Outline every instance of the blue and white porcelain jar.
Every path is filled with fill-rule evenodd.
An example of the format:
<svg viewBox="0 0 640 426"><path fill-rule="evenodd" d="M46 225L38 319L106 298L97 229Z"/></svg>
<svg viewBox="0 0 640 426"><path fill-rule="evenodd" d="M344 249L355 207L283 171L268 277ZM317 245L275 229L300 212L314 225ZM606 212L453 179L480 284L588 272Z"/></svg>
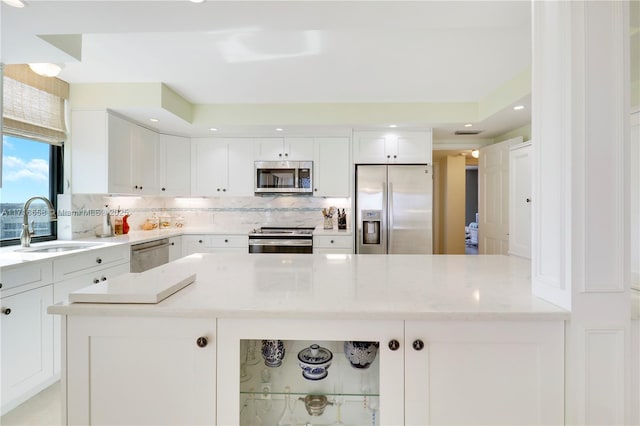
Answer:
<svg viewBox="0 0 640 426"><path fill-rule="evenodd" d="M262 348L261 352L263 357L265 361L265 365L269 367L279 367L282 363L283 359L285 355L285 351L284 342L281 340L262 340Z"/></svg>
<svg viewBox="0 0 640 426"><path fill-rule="evenodd" d="M344 341L344 350L345 356L353 367L359 369L368 369L376 357L379 346L379 342L361 341Z"/></svg>

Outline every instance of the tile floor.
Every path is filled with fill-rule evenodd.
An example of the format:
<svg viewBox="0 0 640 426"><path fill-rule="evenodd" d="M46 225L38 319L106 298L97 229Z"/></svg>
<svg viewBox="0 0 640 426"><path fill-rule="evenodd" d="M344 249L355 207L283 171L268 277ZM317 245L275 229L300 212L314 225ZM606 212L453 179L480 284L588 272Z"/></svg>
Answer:
<svg viewBox="0 0 640 426"><path fill-rule="evenodd" d="M61 407L60 382L57 382L33 397L0 418L0 426L61 426Z"/></svg>

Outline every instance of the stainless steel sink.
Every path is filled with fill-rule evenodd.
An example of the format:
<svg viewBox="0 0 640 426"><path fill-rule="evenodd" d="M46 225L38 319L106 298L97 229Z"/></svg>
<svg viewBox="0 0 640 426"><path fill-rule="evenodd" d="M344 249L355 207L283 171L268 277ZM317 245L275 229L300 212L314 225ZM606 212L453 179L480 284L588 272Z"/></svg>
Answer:
<svg viewBox="0 0 640 426"><path fill-rule="evenodd" d="M53 253L84 249L101 245L96 243L60 243L56 244L49 244L45 246L40 246L24 248L16 249L15 252L38 253Z"/></svg>

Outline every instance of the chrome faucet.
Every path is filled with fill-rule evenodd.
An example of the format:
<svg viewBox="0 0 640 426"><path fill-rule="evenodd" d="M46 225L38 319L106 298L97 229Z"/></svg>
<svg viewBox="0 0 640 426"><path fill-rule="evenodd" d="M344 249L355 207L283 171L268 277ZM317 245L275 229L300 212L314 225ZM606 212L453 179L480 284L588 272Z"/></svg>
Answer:
<svg viewBox="0 0 640 426"><path fill-rule="evenodd" d="M34 200L39 199L45 202L49 208L50 216L50 221L56 221L57 219L55 212L55 209L52 204L47 198L40 196L36 196L27 200L23 208L23 222L22 229L20 237L21 245L23 247L30 247L31 238L34 232L30 230L28 220L28 210L31 204Z"/></svg>

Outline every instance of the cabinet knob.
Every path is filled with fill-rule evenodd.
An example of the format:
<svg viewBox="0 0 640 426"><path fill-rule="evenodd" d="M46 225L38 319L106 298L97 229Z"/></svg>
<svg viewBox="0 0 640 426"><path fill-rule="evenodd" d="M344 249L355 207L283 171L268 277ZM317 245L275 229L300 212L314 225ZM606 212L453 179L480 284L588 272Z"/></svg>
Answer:
<svg viewBox="0 0 640 426"><path fill-rule="evenodd" d="M143 188L141 185L139 189L142 190Z"/></svg>
<svg viewBox="0 0 640 426"><path fill-rule="evenodd" d="M138 185L135 185L134 188L137 189L138 189Z"/></svg>
<svg viewBox="0 0 640 426"><path fill-rule="evenodd" d="M198 347L203 348L207 346L208 344L208 338L203 336L197 338L196 343Z"/></svg>
<svg viewBox="0 0 640 426"><path fill-rule="evenodd" d="M101 281L106 281L107 279L107 277L106 276L102 276L101 279Z"/></svg>
<svg viewBox="0 0 640 426"><path fill-rule="evenodd" d="M166 191L166 189L167 188L163 187L162 186L161 191Z"/></svg>
<svg viewBox="0 0 640 426"><path fill-rule="evenodd" d="M228 239L225 239L224 242L227 243L229 242Z"/></svg>
<svg viewBox="0 0 640 426"><path fill-rule="evenodd" d="M282 157L282 153L277 154L280 156L278 157Z"/></svg>
<svg viewBox="0 0 640 426"><path fill-rule="evenodd" d="M314 192L317 192L319 190L316 188L314 188Z"/></svg>
<svg viewBox="0 0 640 426"><path fill-rule="evenodd" d="M391 156L389 155L387 155L388 160Z"/></svg>
<svg viewBox="0 0 640 426"><path fill-rule="evenodd" d="M95 284L99 283L99 279L98 278L94 278L93 281L94 285Z"/></svg>
<svg viewBox="0 0 640 426"><path fill-rule="evenodd" d="M397 157L397 155L393 155L393 158L396 159Z"/></svg>
<svg viewBox="0 0 640 426"><path fill-rule="evenodd" d="M217 188L217 192L220 192L222 190L219 188Z"/></svg>
<svg viewBox="0 0 640 426"><path fill-rule="evenodd" d="M198 243L203 243L203 240L199 239L201 240L198 240Z"/></svg>
<svg viewBox="0 0 640 426"><path fill-rule="evenodd" d="M330 240L330 243L333 244L334 242L334 240Z"/></svg>
<svg viewBox="0 0 640 426"><path fill-rule="evenodd" d="M2 287L2 283L0 283L0 290Z"/></svg>
<svg viewBox="0 0 640 426"><path fill-rule="evenodd" d="M96 263L101 264L102 262L102 260L99 256L96 260Z"/></svg>
<svg viewBox="0 0 640 426"><path fill-rule="evenodd" d="M285 153L285 157L288 157L288 153Z"/></svg>
<svg viewBox="0 0 640 426"><path fill-rule="evenodd" d="M412 347L417 351L419 351L423 349L424 347L424 343L422 340L418 339L417 338L414 342L413 340Z"/></svg>
<svg viewBox="0 0 640 426"><path fill-rule="evenodd" d="M170 245L173 246L175 245L175 242L171 242Z"/></svg>
<svg viewBox="0 0 640 426"><path fill-rule="evenodd" d="M11 313L11 309L9 308L3 308L2 311L3 314L6 315L10 315Z"/></svg>
<svg viewBox="0 0 640 426"><path fill-rule="evenodd" d="M222 188L224 189L221 191L226 192L226 188Z"/></svg>
<svg viewBox="0 0 640 426"><path fill-rule="evenodd" d="M388 346L390 350L395 351L399 349L400 345L399 341L395 339L393 339L389 341Z"/></svg>
<svg viewBox="0 0 640 426"><path fill-rule="evenodd" d="M530 198L526 198L525 202L526 201L528 203L532 202L531 201L531 199Z"/></svg>

